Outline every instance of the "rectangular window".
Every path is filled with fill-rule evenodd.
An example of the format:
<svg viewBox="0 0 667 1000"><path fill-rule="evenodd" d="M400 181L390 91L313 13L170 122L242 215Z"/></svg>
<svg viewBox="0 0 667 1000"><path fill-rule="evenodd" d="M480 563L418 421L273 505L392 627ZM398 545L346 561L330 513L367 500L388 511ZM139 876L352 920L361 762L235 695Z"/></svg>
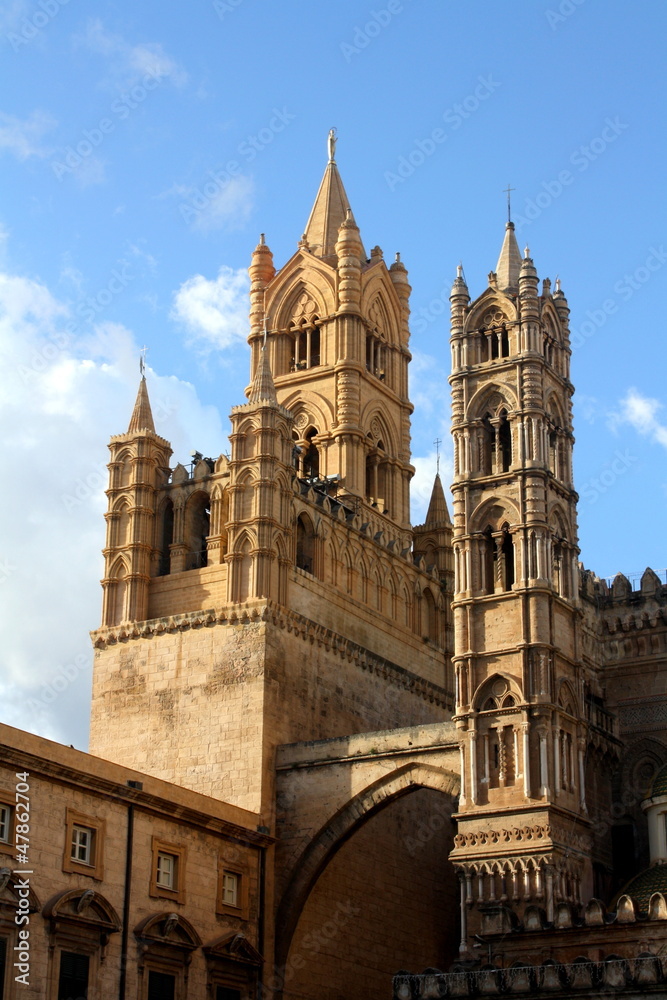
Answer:
<svg viewBox="0 0 667 1000"><path fill-rule="evenodd" d="M71 855L71 859L78 863L89 865L94 865L94 831L90 828L74 824L72 828Z"/></svg>
<svg viewBox="0 0 667 1000"><path fill-rule="evenodd" d="M62 951L60 959L60 970L58 988L58 1000L87 1000L88 994L89 970L89 956Z"/></svg>
<svg viewBox="0 0 667 1000"><path fill-rule="evenodd" d="M222 878L222 901L226 906L239 907L239 890L240 876L235 873L224 871Z"/></svg>
<svg viewBox="0 0 667 1000"><path fill-rule="evenodd" d="M106 821L97 817L83 814L67 806L66 811L66 825L62 871L70 873L78 873L101 881L104 877L104 846Z"/></svg>
<svg viewBox="0 0 667 1000"><path fill-rule="evenodd" d="M149 895L155 897L160 897L181 903L186 902L185 884L186 862L187 853L185 847L163 841L156 837L152 837L152 856Z"/></svg>
<svg viewBox="0 0 667 1000"><path fill-rule="evenodd" d="M8 805L0 803L0 842L5 843L11 843L12 823L12 808Z"/></svg>
<svg viewBox="0 0 667 1000"><path fill-rule="evenodd" d="M156 883L163 888L171 889L175 889L177 885L176 871L177 867L177 857L171 854L162 852L158 852L157 860Z"/></svg>
<svg viewBox="0 0 667 1000"><path fill-rule="evenodd" d="M173 975L151 970L149 972L147 1000L175 1000L175 978Z"/></svg>

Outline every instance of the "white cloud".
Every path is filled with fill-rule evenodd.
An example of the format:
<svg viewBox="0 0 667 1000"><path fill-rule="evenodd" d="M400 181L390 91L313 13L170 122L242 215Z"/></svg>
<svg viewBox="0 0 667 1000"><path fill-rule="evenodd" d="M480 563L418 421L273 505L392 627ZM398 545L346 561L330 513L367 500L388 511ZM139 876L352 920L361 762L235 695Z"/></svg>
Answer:
<svg viewBox="0 0 667 1000"><path fill-rule="evenodd" d="M248 331L248 300L249 278L245 269L233 269L224 265L220 268L217 278L212 280L196 275L186 280L175 294L171 317L185 326L189 336L189 343L196 345L205 354L214 349L223 350L246 339Z"/></svg>
<svg viewBox="0 0 667 1000"><path fill-rule="evenodd" d="M626 395L620 402L620 410L612 416L612 424L625 423L629 424L642 435L647 436L667 449L667 424L660 421L658 414L665 407L659 400L644 396L634 387L629 389Z"/></svg>
<svg viewBox="0 0 667 1000"><path fill-rule="evenodd" d="M40 111L33 111L27 119L23 120L0 111L0 150L6 150L22 162L32 157L43 158L51 154L52 149L41 144L43 137L58 124L50 115Z"/></svg>
<svg viewBox="0 0 667 1000"><path fill-rule="evenodd" d="M187 72L171 57L165 51L160 43L150 42L133 45L127 41L120 35L107 31L100 19L92 19L88 22L85 33L75 37L75 42L98 54L105 56L109 61L109 70L115 83L127 88L136 83L147 74L170 80L176 87L182 87L187 83L188 77Z"/></svg>
<svg viewBox="0 0 667 1000"><path fill-rule="evenodd" d="M207 199L206 204L198 211L191 224L192 229L204 233L215 230L235 231L242 228L250 218L254 205L254 184L251 178L244 176L237 176L220 185L213 195Z"/></svg>
<svg viewBox="0 0 667 1000"><path fill-rule="evenodd" d="M0 387L0 420L5 431L0 440L0 463L10 475L0 495L0 700L3 721L79 747L86 746L92 657L88 631L99 624L104 526L107 448L108 437L127 428L138 384L138 345L132 332L120 325L102 322L67 335L70 310L42 282L8 273L0 273L0 363L4 372ZM186 461L193 448L214 456L227 447L218 411L201 403L193 386L176 378L149 373L148 385L157 431L174 444L174 461Z"/></svg>

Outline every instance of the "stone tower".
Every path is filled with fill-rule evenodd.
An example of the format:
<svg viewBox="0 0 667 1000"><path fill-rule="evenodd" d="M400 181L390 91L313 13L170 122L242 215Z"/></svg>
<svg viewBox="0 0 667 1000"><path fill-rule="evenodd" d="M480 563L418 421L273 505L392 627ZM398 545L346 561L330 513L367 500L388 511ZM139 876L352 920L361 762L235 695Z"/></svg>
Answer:
<svg viewBox="0 0 667 1000"><path fill-rule="evenodd" d="M367 258L329 143L329 160L304 234L293 257L277 272L263 236L252 255L250 303L251 382L245 403L232 409L231 455L212 459L195 452L193 463L168 469L169 445L154 432L144 379L128 434L113 438L104 618L95 634L91 752L262 813L268 828L275 819L275 748L281 744L438 721L453 710L450 607L452 583L451 525L439 480L426 524L413 533L409 520L410 404L407 391L409 291L406 269L399 259L388 268L377 246Z"/></svg>
<svg viewBox="0 0 667 1000"><path fill-rule="evenodd" d="M455 631L456 720L461 732L462 791L456 847L452 855L460 873L462 898L462 951L469 933L491 926L480 918L496 911L501 922L508 906L520 914L528 900L544 906L551 921L557 901L577 901L592 894L592 865L595 856L586 798L585 753L589 738L587 701L595 665L584 648L578 592L576 495L572 480L572 429L568 305L559 285L545 280L540 293L536 270L527 248L522 260L512 222L508 223L496 270L490 274L487 290L472 302L460 267L451 292L451 325L454 468L453 540L456 578L453 606Z"/></svg>

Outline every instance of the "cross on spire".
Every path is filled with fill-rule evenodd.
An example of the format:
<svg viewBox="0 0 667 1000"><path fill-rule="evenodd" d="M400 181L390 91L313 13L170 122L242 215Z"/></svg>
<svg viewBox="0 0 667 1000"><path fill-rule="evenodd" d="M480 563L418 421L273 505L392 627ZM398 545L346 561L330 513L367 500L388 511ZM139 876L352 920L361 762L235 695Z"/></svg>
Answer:
<svg viewBox="0 0 667 1000"><path fill-rule="evenodd" d="M442 440L440 438L436 438L433 442L436 448L436 471L439 475L440 467L440 445L442 444Z"/></svg>
<svg viewBox="0 0 667 1000"><path fill-rule="evenodd" d="M145 344L140 350L139 366L141 377L145 379L145 371L146 369L145 360L148 348Z"/></svg>
<svg viewBox="0 0 667 1000"><path fill-rule="evenodd" d="M508 222L511 222L511 208L510 195L512 191L517 190L510 187L509 183L508 186L504 191L507 195Z"/></svg>

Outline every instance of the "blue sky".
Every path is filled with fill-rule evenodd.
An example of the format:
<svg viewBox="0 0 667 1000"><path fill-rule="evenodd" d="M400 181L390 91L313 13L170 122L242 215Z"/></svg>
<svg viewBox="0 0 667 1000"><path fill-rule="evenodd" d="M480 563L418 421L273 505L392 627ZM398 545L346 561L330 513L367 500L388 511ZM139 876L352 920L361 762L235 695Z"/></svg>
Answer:
<svg viewBox="0 0 667 1000"><path fill-rule="evenodd" d="M457 262L462 261L473 297L483 291L502 242L508 182L521 247L528 243L541 278L559 275L572 310L576 485L579 491L582 561L601 575L667 567L663 521L667 491L666 333L663 312L667 271L664 184L665 141L664 4L595 0L491 3L412 0L325 3L206 0L190 4L9 0L0 12L0 173L0 340L5 374L0 392L5 479L0 536L4 720L82 746L85 741L90 655L86 631L99 621L106 440L126 427L136 389L139 347L148 346L149 386L159 431L173 441L177 461L196 449L215 456L225 449L229 408L242 400L247 378L245 269L261 231L281 264L296 249L325 166L327 129L338 128L338 163L367 248L379 243L388 258L400 250L413 286L414 518L420 520L435 469L434 439L443 438L443 477L450 472L447 298Z"/></svg>

